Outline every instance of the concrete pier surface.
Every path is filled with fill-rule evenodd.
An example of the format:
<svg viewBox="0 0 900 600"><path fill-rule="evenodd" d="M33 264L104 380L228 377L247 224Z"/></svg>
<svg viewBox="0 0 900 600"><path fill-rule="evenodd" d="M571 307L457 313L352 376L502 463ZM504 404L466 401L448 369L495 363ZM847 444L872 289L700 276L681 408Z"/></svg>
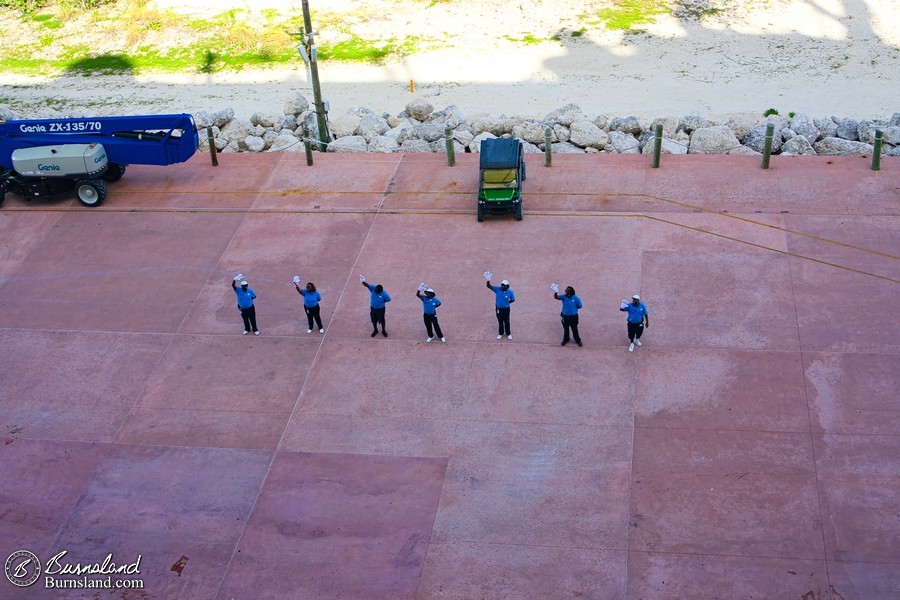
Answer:
<svg viewBox="0 0 900 600"><path fill-rule="evenodd" d="M528 158L524 221L498 216L476 223L477 155L464 154L449 168L443 155L316 154L311 168L302 154L222 155L214 169L205 155L171 168L131 166L100 208L83 208L73 199L31 204L9 194L0 213L0 463L6 480L0 492L0 560L26 549L43 563L64 550L69 563L139 563L140 589L52 589L42 576L25 588L0 577L1 598L244 599L528 599L791 598L810 600L890 599L900 594L900 161L886 158L874 173L867 158L773 156L769 170L747 156L664 156L657 170L646 156L587 155ZM561 346L560 305L548 287L572 285L584 302L579 326L585 347ZM484 287L485 270L512 283L511 340L497 340L493 294ZM255 291L260 336L244 335L230 282L240 271ZM640 293L651 315L641 346L630 352L620 300ZM416 286L422 281L436 290L446 343L427 342ZM388 290L387 336L370 337L369 293L359 285L359 273ZM316 283L326 332L310 332L292 276Z"/></svg>

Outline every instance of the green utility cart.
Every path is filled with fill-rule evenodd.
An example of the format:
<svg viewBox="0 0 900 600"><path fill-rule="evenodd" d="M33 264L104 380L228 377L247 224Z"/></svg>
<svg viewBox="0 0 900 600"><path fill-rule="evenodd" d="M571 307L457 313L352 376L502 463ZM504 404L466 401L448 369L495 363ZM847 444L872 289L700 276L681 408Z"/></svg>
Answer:
<svg viewBox="0 0 900 600"><path fill-rule="evenodd" d="M522 193L522 183L526 177L526 168L524 158L524 146L518 138L494 138L482 140L480 150L480 170L477 213L478 222L484 221L485 215L515 214L516 220L523 220Z"/></svg>

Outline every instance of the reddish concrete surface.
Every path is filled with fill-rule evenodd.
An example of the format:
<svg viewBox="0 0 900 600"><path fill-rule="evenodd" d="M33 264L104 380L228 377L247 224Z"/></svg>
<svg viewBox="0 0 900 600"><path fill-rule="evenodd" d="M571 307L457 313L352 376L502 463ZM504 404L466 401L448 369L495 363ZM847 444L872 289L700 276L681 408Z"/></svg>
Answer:
<svg viewBox="0 0 900 600"><path fill-rule="evenodd" d="M864 158L775 158L766 172L752 156L665 157L659 170L645 156L556 156L549 170L540 155L529 155L525 221L495 216L476 224L477 155L459 155L454 169L439 155L317 155L311 168L302 154L223 155L216 169L202 155L173 168L131 167L101 208L84 209L71 199L36 205L9 196L0 214L0 374L0 462L7 480L0 493L0 559L28 549L44 562L65 549L70 563L133 562L139 554L143 590L45 589L45 579L21 589L0 576L0 598L211 600L272 599L540 599L793 598L805 600L895 599L900 596L900 407L900 162L886 158L876 174ZM586 347L560 347L559 303L548 289L551 282L574 286L584 302L579 328ZM487 269L513 283L512 340L497 340L492 296L480 275ZM643 346L629 354L619 300L641 293L652 315ZM255 290L261 336L243 336L230 279L241 271ZM393 295L387 307L388 338L369 336L368 292L357 283L360 272ZM417 283L436 288L446 343L426 343ZM326 334L309 333L293 275L318 285Z"/></svg>

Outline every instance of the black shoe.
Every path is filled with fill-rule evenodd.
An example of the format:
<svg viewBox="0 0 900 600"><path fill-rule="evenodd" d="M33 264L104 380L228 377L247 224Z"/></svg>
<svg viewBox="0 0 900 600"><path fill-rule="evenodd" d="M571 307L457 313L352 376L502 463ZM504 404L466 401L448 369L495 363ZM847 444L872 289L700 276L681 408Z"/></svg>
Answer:
<svg viewBox="0 0 900 600"><path fill-rule="evenodd" d="M576 342L579 347L583 347L583 345L582 340L581 342L580 340Z"/></svg>
<svg viewBox="0 0 900 600"><path fill-rule="evenodd" d="M370 337L375 337L377 335L378 331L376 330L371 333Z"/></svg>
<svg viewBox="0 0 900 600"><path fill-rule="evenodd" d="M563 340L560 345L562 346L566 346L569 341L570 340Z"/></svg>
<svg viewBox="0 0 900 600"><path fill-rule="evenodd" d="M387 334L386 330L382 330L382 334L384 337L388 337L388 332Z"/></svg>

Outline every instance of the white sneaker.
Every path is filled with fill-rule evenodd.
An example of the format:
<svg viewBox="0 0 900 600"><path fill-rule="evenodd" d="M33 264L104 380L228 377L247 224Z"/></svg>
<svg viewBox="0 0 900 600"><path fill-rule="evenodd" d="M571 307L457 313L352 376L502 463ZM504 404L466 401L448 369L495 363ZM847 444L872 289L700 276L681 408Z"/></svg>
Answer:
<svg viewBox="0 0 900 600"><path fill-rule="evenodd" d="M642 346L642 344L638 338L635 338L634 343L637 346Z"/></svg>
<svg viewBox="0 0 900 600"><path fill-rule="evenodd" d="M634 343L631 343L629 347L629 352L633 352L635 345Z"/></svg>
<svg viewBox="0 0 900 600"><path fill-rule="evenodd" d="M308 334L312 333L312 329L308 329L306 333Z"/></svg>
<svg viewBox="0 0 900 600"><path fill-rule="evenodd" d="M440 337L440 341L443 343L446 343L446 339L443 337L441 339Z"/></svg>
<svg viewBox="0 0 900 600"><path fill-rule="evenodd" d="M502 335L498 335L497 338L499 340L503 338L503 336Z"/></svg>
<svg viewBox="0 0 900 600"><path fill-rule="evenodd" d="M324 332L326 331L322 328L323 329L319 329L319 333L322 334L326 333Z"/></svg>
<svg viewBox="0 0 900 600"><path fill-rule="evenodd" d="M242 335L246 335L250 332L248 330L244 330L242 334Z"/></svg>
<svg viewBox="0 0 900 600"><path fill-rule="evenodd" d="M426 340L426 342L430 342L429 343L433 341L433 337L428 337Z"/></svg>
<svg viewBox="0 0 900 600"><path fill-rule="evenodd" d="M258 330L254 332L254 335L259 336L260 334L260 333Z"/></svg>
<svg viewBox="0 0 900 600"><path fill-rule="evenodd" d="M512 335L508 335L507 338L508 340L512 340Z"/></svg>

